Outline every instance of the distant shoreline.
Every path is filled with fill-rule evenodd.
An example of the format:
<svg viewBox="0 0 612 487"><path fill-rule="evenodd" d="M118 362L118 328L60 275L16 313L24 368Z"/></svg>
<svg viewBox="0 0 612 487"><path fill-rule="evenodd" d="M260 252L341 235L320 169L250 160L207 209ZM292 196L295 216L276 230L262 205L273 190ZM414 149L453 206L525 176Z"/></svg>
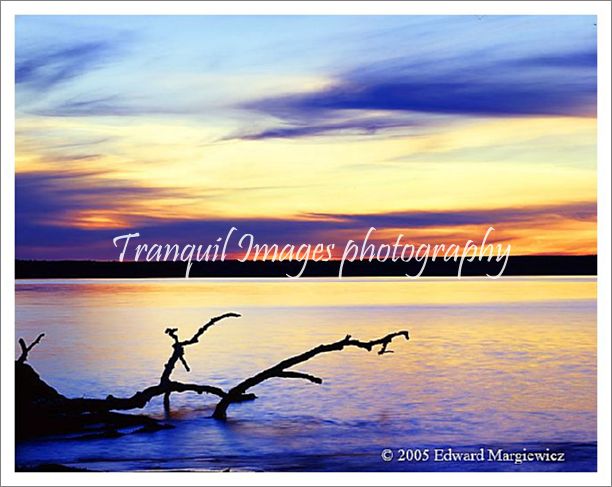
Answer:
<svg viewBox="0 0 612 487"><path fill-rule="evenodd" d="M15 261L15 279L94 278L176 278L184 277L186 264L182 262L129 262L82 260L19 260ZM503 276L597 276L597 255L588 256L511 256ZM301 267L300 262L251 262L226 261L224 262L206 262L194 263L189 277L225 278L232 277L284 277L288 274L295 275ZM419 273L418 262L388 262L362 262L346 263L342 277L386 277L412 275ZM327 262L309 262L303 277L338 277L339 260ZM422 277L457 277L458 262L429 261ZM499 271L499 264L494 261L465 263L461 276L484 276L488 274L496 275Z"/></svg>

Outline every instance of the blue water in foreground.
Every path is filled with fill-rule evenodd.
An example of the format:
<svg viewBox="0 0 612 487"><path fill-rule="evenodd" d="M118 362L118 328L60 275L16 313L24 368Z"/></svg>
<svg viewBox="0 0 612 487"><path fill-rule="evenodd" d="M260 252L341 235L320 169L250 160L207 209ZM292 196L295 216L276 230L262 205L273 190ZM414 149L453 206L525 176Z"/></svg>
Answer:
<svg viewBox="0 0 612 487"><path fill-rule="evenodd" d="M158 470L373 471L596 471L596 280L585 278L518 278L495 281L438 279L411 281L396 279L336 280L267 280L19 281L16 287L17 335L30 338L44 331L45 339L32 353L30 363L44 379L68 397L122 396L156 383L171 350L165 326L177 326L181 337L188 337L209 317L225 311L238 311L244 317L225 321L210 329L198 344L187 349L186 358L193 371L175 370L174 379L229 387L278 361L316 346L343 338L347 333L366 341L404 328L410 331L410 342L393 342L393 354L379 356L359 349L321 355L295 369L324 378L322 386L295 379L273 379L254 388L258 400L230 406L228 422L211 420L215 397L189 393L172 395L172 416L165 418L159 397L141 411L174 426L151 434L123 430L124 436L113 439L48 438L16 444L16 465L26 469L42 464L59 464L82 469L109 471ZM487 451L562 453L564 461L496 461ZM435 448L458 453L485 450L485 461L434 461ZM429 461L418 461L410 457L417 450L429 450ZM394 459L384 462L380 452L390 448Z"/></svg>

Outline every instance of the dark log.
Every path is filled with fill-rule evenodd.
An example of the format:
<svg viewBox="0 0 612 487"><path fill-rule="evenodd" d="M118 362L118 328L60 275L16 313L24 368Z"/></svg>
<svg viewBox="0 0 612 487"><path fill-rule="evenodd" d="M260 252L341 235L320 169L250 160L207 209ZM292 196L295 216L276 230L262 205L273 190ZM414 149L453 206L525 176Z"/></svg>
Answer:
<svg viewBox="0 0 612 487"><path fill-rule="evenodd" d="M65 407L75 412L96 412L114 410L126 410L143 408L152 399L157 396L173 393L191 392L211 394L223 398L227 394L222 389L214 386L194 384L189 384L173 381L168 381L164 383L149 387L126 398L118 398L110 395L103 399L75 398L70 400ZM251 394L240 399L243 401L256 398Z"/></svg>

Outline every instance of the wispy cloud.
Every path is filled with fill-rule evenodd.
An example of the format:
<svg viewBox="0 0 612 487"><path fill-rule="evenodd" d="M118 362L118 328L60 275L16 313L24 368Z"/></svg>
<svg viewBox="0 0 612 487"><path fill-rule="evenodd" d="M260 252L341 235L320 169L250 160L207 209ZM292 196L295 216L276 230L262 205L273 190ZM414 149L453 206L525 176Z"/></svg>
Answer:
<svg viewBox="0 0 612 487"><path fill-rule="evenodd" d="M443 66L436 60L411 64L395 59L341 74L334 85L311 93L287 94L253 101L246 104L245 108L277 117L284 125L245 135L245 139L287 138L336 132L337 128L365 133L370 133L384 128L416 125L418 118L416 114L441 114L459 116L594 116L596 108L596 51L587 51L482 61L474 57L446 60ZM351 112L362 112L381 111L388 113L391 120L373 125L371 120L362 116L352 116ZM330 117L336 117L343 112L345 119L333 125L325 121ZM402 119L398 119L397 114L412 115Z"/></svg>
<svg viewBox="0 0 612 487"><path fill-rule="evenodd" d="M297 122L291 125L275 127L256 132L247 132L232 134L222 140L230 140L236 139L247 140L259 140L275 138L301 138L325 135L371 135L397 128L419 128L430 124L424 120L415 116L410 119L400 116L375 117L371 116L359 116L337 113L333 115L341 120L326 122L301 124ZM332 118L331 113L328 118Z"/></svg>
<svg viewBox="0 0 612 487"><path fill-rule="evenodd" d="M179 100L174 98L152 100L146 97L140 98L114 94L109 96L99 97L90 97L82 96L65 99L35 111L37 115L56 117L97 117L101 116L126 117L143 117L157 115L175 115L184 116L204 114L207 108L200 103Z"/></svg>
<svg viewBox="0 0 612 487"><path fill-rule="evenodd" d="M18 235L27 234L29 230L34 230L39 226L43 227L49 225L54 227L71 226L80 226L77 216L83 212L93 212L117 215L125 223L137 221L135 215L130 219L130 211L134 212L134 205L152 199L185 197L185 193L179 188L168 189L156 187L135 185L132 181L126 181L117 178L107 171L99 169L84 170L69 170L41 171L16 173L15 182L17 231Z"/></svg>
<svg viewBox="0 0 612 487"><path fill-rule="evenodd" d="M592 221L596 219L597 211L597 206L595 202L579 202L564 204L509 208L442 211L406 211L371 214L308 214L303 216L321 223L326 222L331 223L338 228L348 228L357 229L371 226L385 228L413 228L470 225L487 225L497 223L505 223L526 222L537 220L569 219L583 221Z"/></svg>
<svg viewBox="0 0 612 487"><path fill-rule="evenodd" d="M103 64L108 58L116 53L115 46L106 41L87 42L58 47L50 47L43 51L39 51L29 56L17 56L15 71L15 81L17 85L27 85L39 90L49 89L60 83L73 79L82 74Z"/></svg>

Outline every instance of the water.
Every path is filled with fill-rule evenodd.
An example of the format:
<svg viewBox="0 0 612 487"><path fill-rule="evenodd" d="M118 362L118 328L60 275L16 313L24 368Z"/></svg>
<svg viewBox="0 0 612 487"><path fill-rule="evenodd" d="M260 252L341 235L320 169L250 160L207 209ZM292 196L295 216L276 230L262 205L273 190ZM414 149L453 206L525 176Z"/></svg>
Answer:
<svg viewBox="0 0 612 487"><path fill-rule="evenodd" d="M592 278L506 278L500 279L361 279L257 280L111 280L19 281L16 286L17 335L30 339L45 331L46 338L31 354L30 362L46 381L69 397L123 396L157 382L171 350L164 328L176 325L182 338L189 337L207 318L230 310L243 314L242 318L225 320L209 330L198 344L187 349L186 358L193 371L175 370L174 379L227 387L289 356L348 335L365 340L407 328L412 340L393 342L394 354L381 355L350 349L319 356L296 369L324 378L322 386L296 379L273 379L254 388L258 400L231 406L226 424L210 418L216 398L188 393L172 395L172 416L168 421L176 428L147 434L131 434L115 439L83 440L47 439L17 444L18 466L54 463L94 470L204 469L377 471L396 470L596 470L596 280ZM483 448L564 452L565 462L398 462L399 449L451 448L467 452ZM145 413L164 419L160 398L147 405ZM396 460L383 463L380 450L392 448Z"/></svg>

